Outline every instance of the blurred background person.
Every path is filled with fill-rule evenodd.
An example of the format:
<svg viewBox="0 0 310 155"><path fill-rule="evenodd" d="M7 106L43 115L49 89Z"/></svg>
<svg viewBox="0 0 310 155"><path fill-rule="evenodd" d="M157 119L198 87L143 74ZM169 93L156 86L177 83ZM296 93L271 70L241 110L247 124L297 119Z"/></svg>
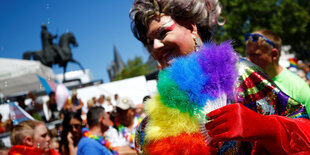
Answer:
<svg viewBox="0 0 310 155"><path fill-rule="evenodd" d="M57 105L55 97L55 92L50 92L49 97L49 99L46 103L49 110L50 113L51 111L51 116L50 121L55 121L53 120L59 119L59 112L57 108Z"/></svg>
<svg viewBox="0 0 310 155"><path fill-rule="evenodd" d="M112 101L110 96L109 95L106 99L106 105L111 106L109 105L115 106L113 102ZM115 102L115 104L116 104L116 103Z"/></svg>
<svg viewBox="0 0 310 155"><path fill-rule="evenodd" d="M28 94L28 98L32 99L31 100L30 102L25 109L25 111L26 111L35 119L41 121L47 122L47 120L44 113L43 109L43 105L44 101L43 101L42 97L36 97L36 95L32 92L30 91Z"/></svg>
<svg viewBox="0 0 310 155"><path fill-rule="evenodd" d="M6 132L5 126L3 122L2 123L2 119L3 117L1 113L0 115L0 134L4 132Z"/></svg>
<svg viewBox="0 0 310 155"><path fill-rule="evenodd" d="M18 96L17 99L18 104L20 107L26 111L27 104L26 106L25 101L26 95L21 95L23 96Z"/></svg>
<svg viewBox="0 0 310 155"><path fill-rule="evenodd" d="M60 150L60 145L59 141L57 137L52 137L50 141L50 146L49 144L50 149L56 150Z"/></svg>
<svg viewBox="0 0 310 155"><path fill-rule="evenodd" d="M72 94L71 99L69 104L72 106L71 109L72 112L76 112L80 114L80 115L82 114L82 110L81 110L84 104L83 104L82 100L78 98L77 90L72 90Z"/></svg>
<svg viewBox="0 0 310 155"><path fill-rule="evenodd" d="M135 111L136 115L135 113L136 117L137 117L139 122L141 122L144 117L145 119L146 115L146 114L144 110L144 104L139 104L135 107L138 107L136 109L136 113Z"/></svg>
<svg viewBox="0 0 310 155"><path fill-rule="evenodd" d="M93 102L95 106L99 105L98 101L96 97L92 97Z"/></svg>
<svg viewBox="0 0 310 155"><path fill-rule="evenodd" d="M138 119L136 116L136 106L132 100L127 97L123 97L119 99L116 105L116 113L114 121L114 125L113 128L116 129L116 135L108 137L110 142L112 142L112 146L115 146L119 148L120 149L118 149L120 153L131 154L135 153L134 149L134 141L135 131L138 124L139 124ZM106 133L111 135L115 134L110 130Z"/></svg>
<svg viewBox="0 0 310 155"><path fill-rule="evenodd" d="M59 145L60 147L60 136L58 132L58 128L56 128L58 127L54 128L50 130L49 131L50 139L50 143L49 145L50 149L59 150L60 150Z"/></svg>
<svg viewBox="0 0 310 155"><path fill-rule="evenodd" d="M306 63L300 62L299 64L298 62L298 67L302 73L302 76L298 75L307 82L310 78L310 68Z"/></svg>
<svg viewBox="0 0 310 155"><path fill-rule="evenodd" d="M100 96L98 100L98 106L102 106L103 107L105 103L105 96L104 95L100 95Z"/></svg>
<svg viewBox="0 0 310 155"><path fill-rule="evenodd" d="M146 117L146 115L145 111L144 106L149 99L151 99L151 97L149 96L145 96L142 101L142 104L138 104L136 110L136 115L142 119ZM141 120L138 121L141 122Z"/></svg>
<svg viewBox="0 0 310 155"><path fill-rule="evenodd" d="M13 145L9 153L11 155L19 154L40 155L44 154L45 155L61 155L56 151L54 150L49 148L50 142L50 137L47 129L43 122L28 120L29 121L24 121L15 126L12 131L11 136L11 144Z"/></svg>
<svg viewBox="0 0 310 155"><path fill-rule="evenodd" d="M95 106L95 103L93 99L91 99L87 101L87 110L86 114L88 111L88 110Z"/></svg>
<svg viewBox="0 0 310 155"><path fill-rule="evenodd" d="M305 105L305 106L310 117L310 99L309 95L310 93L310 89L307 83L298 76L279 64L279 60L281 52L282 41L280 37L272 31L268 30L259 30L252 33L245 35L247 59L262 68L275 83L283 92L297 101Z"/></svg>
<svg viewBox="0 0 310 155"><path fill-rule="evenodd" d="M62 124L63 130L61 134L60 151L61 154L66 155L76 155L77 153L77 146L79 142L82 137L82 120L81 116L77 113L71 112L73 113L68 113L66 114Z"/></svg>
<svg viewBox="0 0 310 155"><path fill-rule="evenodd" d="M106 99L106 100L103 105L104 106L102 106L109 115L115 110L115 107L113 105L113 101L112 103L111 97L108 96Z"/></svg>
<svg viewBox="0 0 310 155"><path fill-rule="evenodd" d="M114 94L114 98L111 102L113 106L116 106L117 102L118 102L119 96L118 94Z"/></svg>
<svg viewBox="0 0 310 155"><path fill-rule="evenodd" d="M2 141L1 139L0 141L0 155L8 155L10 148L6 146L5 145Z"/></svg>
<svg viewBox="0 0 310 155"><path fill-rule="evenodd" d="M88 154L95 155L99 154L106 155L112 155L112 153L117 154L115 148L112 148L109 141L106 140L104 136L105 132L109 129L110 124L110 120L109 116L104 110L104 108L100 107L93 107L88 111L87 116L87 122L89 129L89 131L87 128L83 129L83 136L79 143L78 142L78 147L77 154L80 155L84 155Z"/></svg>

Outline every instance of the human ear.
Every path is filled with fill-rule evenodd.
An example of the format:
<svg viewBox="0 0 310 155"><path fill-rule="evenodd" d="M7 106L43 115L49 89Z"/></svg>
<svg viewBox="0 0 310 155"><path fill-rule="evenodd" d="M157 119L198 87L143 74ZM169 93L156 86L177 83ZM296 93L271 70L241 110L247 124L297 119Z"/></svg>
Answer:
<svg viewBox="0 0 310 155"><path fill-rule="evenodd" d="M104 120L104 116L101 116L98 121L98 124L100 122L101 124L102 120Z"/></svg>
<svg viewBox="0 0 310 155"><path fill-rule="evenodd" d="M189 23L189 26L188 27L191 32L193 36L193 37L197 37L198 33L197 25L193 23Z"/></svg>
<svg viewBox="0 0 310 155"><path fill-rule="evenodd" d="M26 136L23 141L24 145L29 146L31 146L32 148L33 144L33 139L31 137L27 136Z"/></svg>
<svg viewBox="0 0 310 155"><path fill-rule="evenodd" d="M273 48L272 51L272 60L277 60L279 57L279 51L275 48Z"/></svg>
<svg viewBox="0 0 310 155"><path fill-rule="evenodd" d="M198 33L197 26L196 25L193 21L189 20L185 20L187 21L177 21L178 24L185 27L187 29L193 34L193 32L196 36Z"/></svg>
<svg viewBox="0 0 310 155"><path fill-rule="evenodd" d="M131 109L131 114L134 115L136 114L136 109Z"/></svg>

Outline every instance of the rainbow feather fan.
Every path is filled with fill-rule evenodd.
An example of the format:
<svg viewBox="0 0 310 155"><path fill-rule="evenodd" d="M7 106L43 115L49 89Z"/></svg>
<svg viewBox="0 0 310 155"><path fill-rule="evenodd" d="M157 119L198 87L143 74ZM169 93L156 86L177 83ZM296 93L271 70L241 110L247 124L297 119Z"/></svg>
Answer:
<svg viewBox="0 0 310 155"><path fill-rule="evenodd" d="M234 90L238 75L235 67L238 57L232 47L230 42L224 42L217 46L214 42L205 44L199 52L194 52L184 57L177 58L172 65L159 73L159 79L157 87L159 94L154 97L147 103L146 110L149 116L149 122L146 126L146 140L149 144L147 149L151 155L153 153L165 152L163 149L169 150L171 154L178 154L179 151L190 152L196 149L202 152L199 154L208 154L213 151L206 145L206 141L210 140L206 133L204 125L206 122L205 114L210 111L214 110L227 104L229 100L234 98ZM199 138L190 138L192 136Z"/></svg>

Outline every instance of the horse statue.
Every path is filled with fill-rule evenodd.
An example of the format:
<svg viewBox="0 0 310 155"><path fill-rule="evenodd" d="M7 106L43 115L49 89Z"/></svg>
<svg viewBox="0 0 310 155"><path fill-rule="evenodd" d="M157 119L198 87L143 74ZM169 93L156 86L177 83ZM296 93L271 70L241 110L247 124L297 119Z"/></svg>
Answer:
<svg viewBox="0 0 310 155"><path fill-rule="evenodd" d="M69 32L64 34L60 37L58 45L54 44L48 46L38 51L28 51L23 54L23 59L31 60L31 59L40 61L43 64L47 66L52 67L52 65L57 64L62 67L64 67L64 71L63 73L64 77L63 82L66 82L65 75L68 62L72 62L78 64L80 68L84 71L85 71L83 67L79 62L72 58L72 54L70 45L74 46L72 47L77 47L78 45L75 38L73 34Z"/></svg>

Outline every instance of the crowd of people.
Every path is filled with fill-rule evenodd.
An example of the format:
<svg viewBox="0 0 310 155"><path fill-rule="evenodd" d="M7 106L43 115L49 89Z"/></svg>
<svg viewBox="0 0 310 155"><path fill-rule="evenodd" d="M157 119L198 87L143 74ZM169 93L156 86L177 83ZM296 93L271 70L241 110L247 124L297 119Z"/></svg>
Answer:
<svg viewBox="0 0 310 155"><path fill-rule="evenodd" d="M309 86L310 86L310 63L305 63L301 61L299 63L298 61L297 71L294 71L299 77L306 81Z"/></svg>
<svg viewBox="0 0 310 155"><path fill-rule="evenodd" d="M0 131L11 131L11 138L12 148L8 149L9 154L62 154L66 155L101 154L266 154L310 154L310 108L309 65L301 63L299 67L304 73L299 75L293 73L279 64L282 42L281 38L274 32L263 29L245 34L246 54L245 59L235 53L229 41L217 46L211 35L215 27L222 24L218 21L220 17L222 8L217 0L135 0L130 15L132 22L132 30L135 36L158 62L163 70L159 73L158 82L158 93L152 97L146 96L141 104L134 103L129 97L115 95L113 99L102 94L99 98L94 97L84 103L78 97L77 91L73 89L71 97L60 111L58 111L54 93L49 93L49 99L46 104L51 113L49 121L44 117L42 101L31 93L27 94L32 103L26 105L23 98L18 100L19 105L38 121L24 121L10 129L0 128ZM205 107L208 102L214 103L221 102L233 103L205 112ZM60 119L64 121L53 130L48 130L43 123ZM0 122L2 127L4 123Z"/></svg>
<svg viewBox="0 0 310 155"><path fill-rule="evenodd" d="M115 102L112 102L110 97L105 98L105 95L101 95L98 99L94 97L87 102L87 106L85 108L81 99L79 99L76 90L72 90L72 95L61 111L58 111L55 100L55 93L53 92L49 94L49 100L47 101L47 105L51 113L51 117L48 121L41 118L37 117L35 121L31 120L22 122L12 128L10 137L12 146L11 148L4 148L0 150L6 150L10 154L26 154L30 153L39 154L61 154L65 155L88 154L135 154L134 147L134 134L139 123L145 116L143 108L143 104L136 104L128 97L120 97L116 93L114 97ZM48 130L44 123L57 120L62 120L62 123L57 125L54 129ZM27 106L24 106L25 111L30 112L32 111L27 111ZM100 142L100 143L91 140L89 139L93 139ZM102 149L96 150L97 146ZM32 106L41 103L34 103ZM37 113L37 110L36 113L29 113L33 115ZM86 118L83 120L83 116Z"/></svg>

